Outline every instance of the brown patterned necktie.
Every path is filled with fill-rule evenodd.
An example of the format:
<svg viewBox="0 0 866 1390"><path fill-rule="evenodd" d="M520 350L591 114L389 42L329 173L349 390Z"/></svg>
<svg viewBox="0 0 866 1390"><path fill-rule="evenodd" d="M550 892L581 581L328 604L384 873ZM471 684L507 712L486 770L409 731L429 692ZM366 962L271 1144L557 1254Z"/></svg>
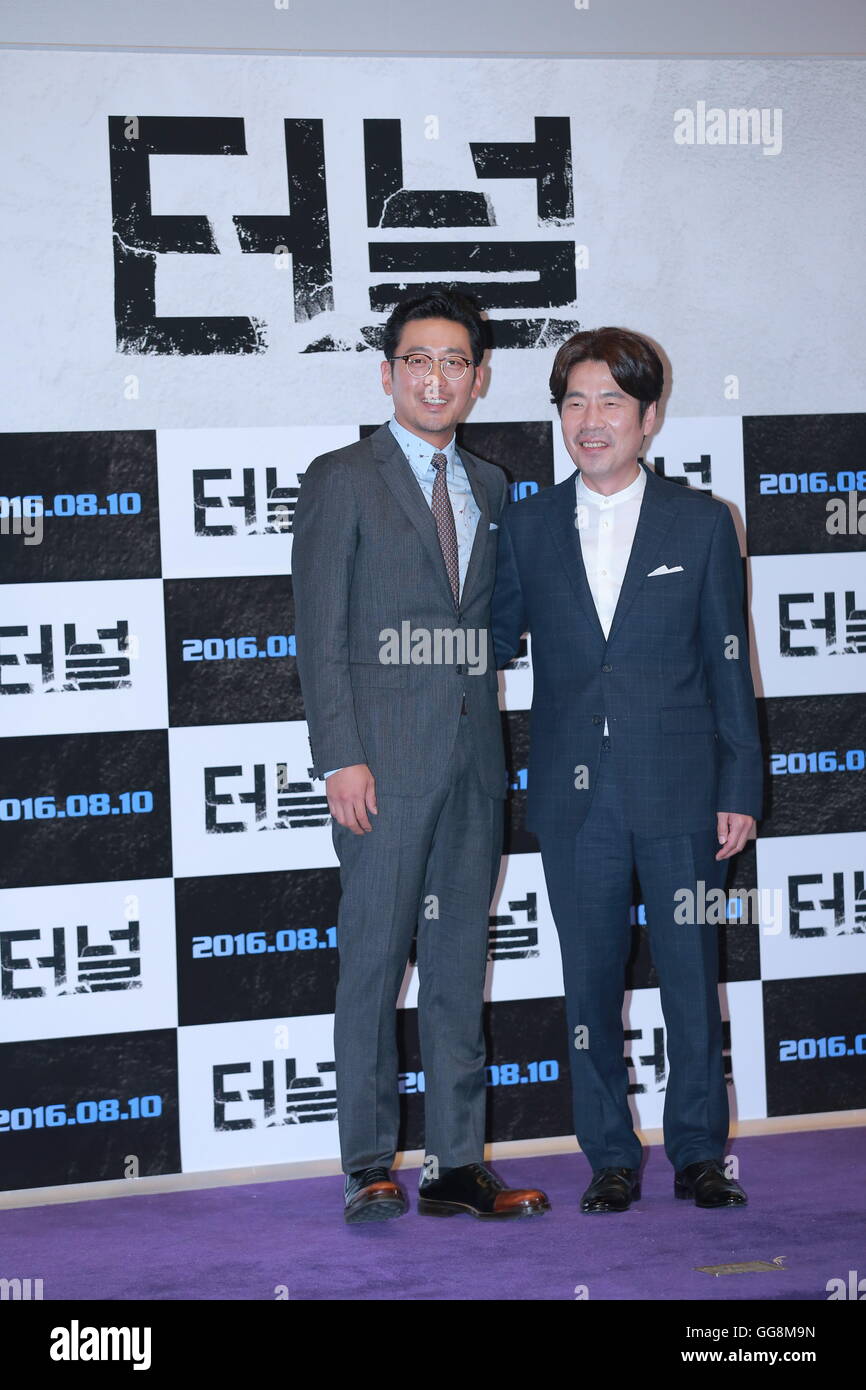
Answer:
<svg viewBox="0 0 866 1390"><path fill-rule="evenodd" d="M459 605L459 561L455 522L446 480L446 471L447 459L445 453L437 452L432 457L431 463L437 471L432 490L432 511L436 524L440 544L454 600L455 606Z"/></svg>

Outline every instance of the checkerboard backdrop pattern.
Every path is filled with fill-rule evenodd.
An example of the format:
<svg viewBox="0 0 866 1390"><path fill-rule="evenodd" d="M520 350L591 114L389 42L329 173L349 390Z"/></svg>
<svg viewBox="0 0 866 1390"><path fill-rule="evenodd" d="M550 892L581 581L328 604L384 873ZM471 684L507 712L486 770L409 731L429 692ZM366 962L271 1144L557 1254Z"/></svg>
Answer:
<svg viewBox="0 0 866 1390"><path fill-rule="evenodd" d="M311 457L357 439L369 422L329 427L25 433L5 435L0 634L0 1148L4 1189L337 1156L332 1033L339 885L323 783L310 781L306 725L296 667L291 569L292 517L300 479ZM720 924L723 1010L732 1111L742 1119L866 1106L866 839L862 831L866 759L862 695L866 662L866 588L856 469L792 474L804 437L821 437L823 458L862 460L866 416L670 419L647 453L656 471L729 502L742 538L767 767L768 813L735 867L731 886L758 890L761 921L745 905ZM510 776L506 853L491 917L487 1001L491 1141L569 1133L568 1053L558 949L536 843L524 824L532 652L525 651L500 680ZM638 890L624 1020L631 1095L640 1126L660 1126L666 1078L665 1031ZM570 472L556 426L548 419L463 426L465 446L506 470L514 503ZM423 1080L416 1021L417 980L409 963L399 1013L404 1148L423 1146ZM832 512L848 529L827 529Z"/></svg>
<svg viewBox="0 0 866 1390"><path fill-rule="evenodd" d="M0 51L7 279L2 326L11 336L0 427L0 1181L6 1189L337 1156L332 1032L339 881L322 782L313 782L295 656L291 562L293 505L308 462L381 422L377 360L385 316L409 288L457 280L477 293L493 325L492 377L462 434L467 447L506 470L514 503L571 473L545 387L554 349L577 327L616 322L650 334L670 356L668 413L647 454L657 472L727 501L741 537L767 765L767 814L732 875L750 905L719 924L731 1109L743 1119L866 1106L866 838L863 833L866 661L866 415L857 370L864 340L856 296L839 292L862 275L856 228L866 217L859 142L839 137L862 119L862 79L856 63L748 63L690 60L372 58L71 51ZM537 847L525 826L531 649L501 679L511 788L502 872L491 915L487 1013L491 1140L568 1134L571 1122L560 962ZM636 1120L660 1126L667 1074L664 1023L637 890L624 1043ZM416 1023L417 980L409 964L399 1012L404 1147L422 1145L424 1079ZM703 122L692 142L683 113Z"/></svg>

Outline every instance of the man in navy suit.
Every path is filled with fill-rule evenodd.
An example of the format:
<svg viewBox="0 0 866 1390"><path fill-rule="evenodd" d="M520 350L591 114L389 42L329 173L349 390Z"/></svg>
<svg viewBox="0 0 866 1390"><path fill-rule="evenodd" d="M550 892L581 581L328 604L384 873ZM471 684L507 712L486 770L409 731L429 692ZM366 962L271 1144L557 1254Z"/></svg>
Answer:
<svg viewBox="0 0 866 1390"><path fill-rule="evenodd" d="M718 993L718 927L680 909L723 887L730 858L742 849L761 810L762 761L743 612L742 562L730 512L719 500L658 477L638 461L644 438L652 431L663 386L663 365L649 341L620 328L577 333L558 350L549 383L566 445L578 471L567 480L505 510L500 528L492 617L497 666L508 663L529 631L534 680L528 777L528 825L537 835L562 954L576 1135L594 1173L580 1204L584 1212L624 1211L640 1194L641 1145L633 1130L628 1103L622 1015L633 872L639 876L666 1025L669 1072L664 1111L665 1150L675 1170L675 1194L704 1206L744 1206L747 1194L723 1169L729 1120Z"/></svg>

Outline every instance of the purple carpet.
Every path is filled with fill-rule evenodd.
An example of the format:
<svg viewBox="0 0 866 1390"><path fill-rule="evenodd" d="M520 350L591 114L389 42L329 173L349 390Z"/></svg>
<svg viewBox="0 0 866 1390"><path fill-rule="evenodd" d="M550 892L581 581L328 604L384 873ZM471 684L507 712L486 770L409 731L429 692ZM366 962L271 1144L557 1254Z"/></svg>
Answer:
<svg viewBox="0 0 866 1390"><path fill-rule="evenodd" d="M271 1300L282 1285L291 1300L574 1300L576 1286L585 1286L589 1300L827 1300L827 1280L866 1274L866 1129L851 1129L738 1139L732 1146L751 1203L746 1209L712 1212L673 1199L672 1171L660 1147L650 1150L643 1177L643 1198L624 1215L582 1216L577 1205L590 1169L581 1155L500 1161L495 1170L512 1185L544 1186L554 1209L544 1216L505 1222L420 1217L414 1210L398 1220L347 1228L342 1219L342 1184L340 1178L318 1178L0 1211L0 1276L43 1278L45 1300ZM695 1267L778 1259L784 1267L715 1276ZM409 1169L402 1177L413 1198L419 1172Z"/></svg>

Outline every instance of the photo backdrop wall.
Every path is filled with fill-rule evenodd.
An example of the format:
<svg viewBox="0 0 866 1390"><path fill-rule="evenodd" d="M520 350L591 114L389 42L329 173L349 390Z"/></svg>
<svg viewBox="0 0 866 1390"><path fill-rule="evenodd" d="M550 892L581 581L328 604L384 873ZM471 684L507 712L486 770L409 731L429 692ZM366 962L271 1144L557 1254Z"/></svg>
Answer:
<svg viewBox="0 0 866 1390"><path fill-rule="evenodd" d="M490 312L494 343L490 385L461 433L466 446L505 469L515 501L570 474L546 385L555 347L579 326L619 323L654 337L671 366L664 418L645 455L658 473L727 501L741 537L767 765L767 816L735 867L733 886L757 891L763 918L735 904L719 927L731 1110L743 1120L866 1106L866 842L864 836L866 637L866 445L859 232L864 222L862 64L213 57L32 52L3 53L4 373L0 539L0 1183L7 1189L338 1156L332 1035L339 886L323 784L313 781L295 657L291 554L293 504L307 463L388 418L377 376L381 327L395 300L411 286L465 281ZM571 1127L560 965L537 846L523 825L532 655L528 648L501 679L511 783L506 851L491 920L487 1012L491 1141L567 1134ZM660 1126L666 1081L665 1031L638 893L624 1023L636 1122ZM423 1146L423 1077L410 964L399 1009L405 1148Z"/></svg>

